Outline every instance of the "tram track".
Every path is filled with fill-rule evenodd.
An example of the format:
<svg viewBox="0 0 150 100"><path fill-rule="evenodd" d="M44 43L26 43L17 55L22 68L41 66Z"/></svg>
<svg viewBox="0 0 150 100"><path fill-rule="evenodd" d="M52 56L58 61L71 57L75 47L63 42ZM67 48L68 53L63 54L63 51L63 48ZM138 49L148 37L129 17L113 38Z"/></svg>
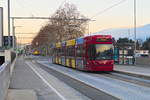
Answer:
<svg viewBox="0 0 150 100"><path fill-rule="evenodd" d="M127 73L122 72L124 73L116 71L115 71L111 72L86 72L91 74L89 75L96 76L100 76L109 77L110 78L119 80L131 83L143 86L148 87L150 87L150 77L146 77L139 75L138 75Z"/></svg>
<svg viewBox="0 0 150 100"><path fill-rule="evenodd" d="M147 92L144 91L148 91L149 93L149 89L147 90L148 89L146 88L150 88L149 82L150 80L139 77L134 76L123 73L111 72L102 72L96 73L73 70L69 68L64 67L64 68L59 66L59 65L52 64L45 62L45 64L41 62L42 63L37 62L40 67L49 73L53 75L62 81L70 86L93 100L100 100L101 97L101 100L111 99L115 100L119 98L127 100L133 97L136 97L139 95L147 95ZM60 71L56 70L54 70L58 68L59 70L63 70L64 69L72 73L81 75L81 76L90 79L88 80L92 82L92 85L94 81L95 83L94 84L98 84L98 87L96 86L91 85L87 82L85 82L79 79L79 80L69 75L65 74ZM108 92L103 91L103 86L103 85L108 86L106 89L108 91L114 91L113 94ZM136 99L144 98L147 98L147 96L141 97ZM116 93L115 92L115 91L121 91ZM120 95L118 98L118 94ZM50 66L52 66L51 67L47 67ZM52 68L53 65L54 68ZM126 96L123 95L125 94ZM100 86L101 84L102 86ZM134 93L134 96L133 95Z"/></svg>
<svg viewBox="0 0 150 100"><path fill-rule="evenodd" d="M141 77L130 75L123 73L119 73L121 72L117 73L119 72L108 72L104 73L95 73L90 75L94 76L98 76L96 77L102 76L107 77L113 79L119 80L131 83L136 84L141 86L150 87L150 80L148 79L143 78Z"/></svg>
<svg viewBox="0 0 150 100"><path fill-rule="evenodd" d="M47 67L42 67L45 66L37 62L35 64L47 72L51 74L57 78L70 86L83 94L89 98L93 100L119 100L118 98L104 92L99 90L99 89L96 88L86 84L86 83L80 81L72 78L72 77L65 75L64 74L52 69Z"/></svg>
<svg viewBox="0 0 150 100"><path fill-rule="evenodd" d="M134 75L124 74L126 73L122 73L118 72L120 73L116 72L113 72L109 74L116 76L117 76L128 79L137 81L142 82L149 84L150 84L150 78L147 78Z"/></svg>
<svg viewBox="0 0 150 100"><path fill-rule="evenodd" d="M41 65L41 68L56 77L60 80L67 84L81 93L89 98L90 98L93 100L111 100L122 99L127 100L135 98L133 99L137 100L149 100L150 87L149 86L147 81L147 83L146 85L142 83L145 83L145 79L144 81L139 81L142 79L138 77L134 77L135 79L133 79L129 75L127 78L127 75L123 73L109 72L101 72L97 73L80 71L71 69L71 68L62 67L62 66L49 63L45 61L38 61L37 63ZM134 81L137 78L137 82ZM140 96L140 97L137 96L141 95ZM146 80L148 81L150 80ZM133 81L130 81L131 80Z"/></svg>
<svg viewBox="0 0 150 100"><path fill-rule="evenodd" d="M119 80L131 83L143 86L148 87L150 87L150 77L146 77L139 75L124 73L116 71L112 71L114 72L93 72L95 73L91 72L86 72L89 73L91 74L89 75L96 76L100 76L109 77L110 78Z"/></svg>

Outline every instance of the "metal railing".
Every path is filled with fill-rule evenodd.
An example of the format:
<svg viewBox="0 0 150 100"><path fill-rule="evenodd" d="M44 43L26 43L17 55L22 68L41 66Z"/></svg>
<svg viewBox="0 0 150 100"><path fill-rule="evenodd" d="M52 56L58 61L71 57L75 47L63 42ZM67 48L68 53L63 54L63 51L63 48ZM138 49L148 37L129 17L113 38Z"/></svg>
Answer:
<svg viewBox="0 0 150 100"><path fill-rule="evenodd" d="M10 79L10 63L12 62L5 62L4 64L0 66L0 100L5 100L6 94L7 96L7 91L9 87Z"/></svg>
<svg viewBox="0 0 150 100"><path fill-rule="evenodd" d="M0 66L0 100L6 100L8 88L9 88L10 80L12 74L13 68L15 66L13 66L15 62L16 54L15 53L10 51L10 55L9 53L6 53L5 56L5 58L6 61ZM8 57L7 56L6 58L6 54L8 56L9 55L9 59L9 60L7 60L6 59L8 59Z"/></svg>

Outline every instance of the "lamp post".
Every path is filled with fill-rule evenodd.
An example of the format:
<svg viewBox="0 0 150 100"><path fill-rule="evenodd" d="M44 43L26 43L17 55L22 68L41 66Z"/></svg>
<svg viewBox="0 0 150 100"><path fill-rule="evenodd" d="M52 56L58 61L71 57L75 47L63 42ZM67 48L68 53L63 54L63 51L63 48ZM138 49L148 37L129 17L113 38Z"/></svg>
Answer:
<svg viewBox="0 0 150 100"><path fill-rule="evenodd" d="M16 46L16 38L15 31L16 27L23 27L21 26L13 26L13 50L15 50Z"/></svg>
<svg viewBox="0 0 150 100"><path fill-rule="evenodd" d="M9 49L11 45L10 34L10 0L8 0L8 45Z"/></svg>
<svg viewBox="0 0 150 100"><path fill-rule="evenodd" d="M93 21L97 21L95 20L89 20L88 23L88 35L92 35L90 33L90 22Z"/></svg>
<svg viewBox="0 0 150 100"><path fill-rule="evenodd" d="M135 44L135 48L134 52L135 60L134 64L136 65L136 41L137 43L136 38L136 0L134 0L134 38Z"/></svg>
<svg viewBox="0 0 150 100"><path fill-rule="evenodd" d="M12 19L12 36L13 42L12 40L13 44L12 42L13 48L13 50L15 50L16 42L15 44L16 37L15 39L16 34L15 36L15 31L16 27L23 27L21 26L16 26L14 25L14 21L15 21L13 17Z"/></svg>

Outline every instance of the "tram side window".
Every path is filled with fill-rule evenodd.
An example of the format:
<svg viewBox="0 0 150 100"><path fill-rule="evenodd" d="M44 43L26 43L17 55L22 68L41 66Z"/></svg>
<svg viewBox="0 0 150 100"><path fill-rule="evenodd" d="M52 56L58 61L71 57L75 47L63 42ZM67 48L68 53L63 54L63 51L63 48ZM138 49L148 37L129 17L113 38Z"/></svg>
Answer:
<svg viewBox="0 0 150 100"><path fill-rule="evenodd" d="M58 57L59 53L59 49L57 47L57 54L56 54Z"/></svg>
<svg viewBox="0 0 150 100"><path fill-rule="evenodd" d="M61 56L61 49L59 47L57 50L57 56Z"/></svg>
<svg viewBox="0 0 150 100"><path fill-rule="evenodd" d="M66 49L66 56L68 56L68 46Z"/></svg>
<svg viewBox="0 0 150 100"><path fill-rule="evenodd" d="M88 50L87 54L88 53L89 60L91 57L91 45L89 45Z"/></svg>
<svg viewBox="0 0 150 100"><path fill-rule="evenodd" d="M67 56L71 56L71 47L69 47L69 55Z"/></svg>
<svg viewBox="0 0 150 100"><path fill-rule="evenodd" d="M62 56L63 56L67 55L65 53L66 49L64 48L62 48Z"/></svg>
<svg viewBox="0 0 150 100"><path fill-rule="evenodd" d="M62 52L60 47L59 50L59 56L61 56Z"/></svg>
<svg viewBox="0 0 150 100"><path fill-rule="evenodd" d="M53 55L56 56L57 51L56 50L58 49L54 48L52 51Z"/></svg>
<svg viewBox="0 0 150 100"><path fill-rule="evenodd" d="M78 46L76 50L76 56L78 57L82 57L83 55L83 47L82 46Z"/></svg>
<svg viewBox="0 0 150 100"><path fill-rule="evenodd" d="M69 56L70 54L70 48L68 46L66 49L66 56Z"/></svg>
<svg viewBox="0 0 150 100"><path fill-rule="evenodd" d="M88 56L90 60L94 60L96 51L95 48L95 46L91 44L90 46L89 44L88 51Z"/></svg>
<svg viewBox="0 0 150 100"><path fill-rule="evenodd" d="M74 56L74 47L68 47L67 50L67 56Z"/></svg>
<svg viewBox="0 0 150 100"><path fill-rule="evenodd" d="M65 54L64 50L66 49L61 48L61 56L64 56Z"/></svg>
<svg viewBox="0 0 150 100"><path fill-rule="evenodd" d="M70 56L74 56L74 51L73 47L70 47Z"/></svg>
<svg viewBox="0 0 150 100"><path fill-rule="evenodd" d="M68 56L71 56L71 48L69 46L68 51Z"/></svg>
<svg viewBox="0 0 150 100"><path fill-rule="evenodd" d="M54 49L55 54L53 55L57 56L57 48Z"/></svg>
<svg viewBox="0 0 150 100"><path fill-rule="evenodd" d="M60 47L59 52L59 56L62 56L62 49Z"/></svg>
<svg viewBox="0 0 150 100"><path fill-rule="evenodd" d="M72 48L71 52L72 50L71 55L74 56L75 56L75 47L72 47Z"/></svg>

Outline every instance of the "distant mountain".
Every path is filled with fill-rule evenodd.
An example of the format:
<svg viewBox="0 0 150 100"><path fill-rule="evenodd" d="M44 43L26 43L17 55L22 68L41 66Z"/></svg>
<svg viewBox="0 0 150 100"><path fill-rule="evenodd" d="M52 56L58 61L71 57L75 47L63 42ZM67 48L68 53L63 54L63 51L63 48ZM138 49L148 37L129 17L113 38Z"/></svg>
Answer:
<svg viewBox="0 0 150 100"><path fill-rule="evenodd" d="M99 32L93 33L94 34L107 34L108 36L108 34L113 36L113 38L114 36L116 40L117 39L121 37L127 37L131 39L134 39L134 28L117 28L115 29L109 29L103 30ZM143 26L137 27L137 39L145 40L145 39L150 37L150 24L148 24Z"/></svg>

